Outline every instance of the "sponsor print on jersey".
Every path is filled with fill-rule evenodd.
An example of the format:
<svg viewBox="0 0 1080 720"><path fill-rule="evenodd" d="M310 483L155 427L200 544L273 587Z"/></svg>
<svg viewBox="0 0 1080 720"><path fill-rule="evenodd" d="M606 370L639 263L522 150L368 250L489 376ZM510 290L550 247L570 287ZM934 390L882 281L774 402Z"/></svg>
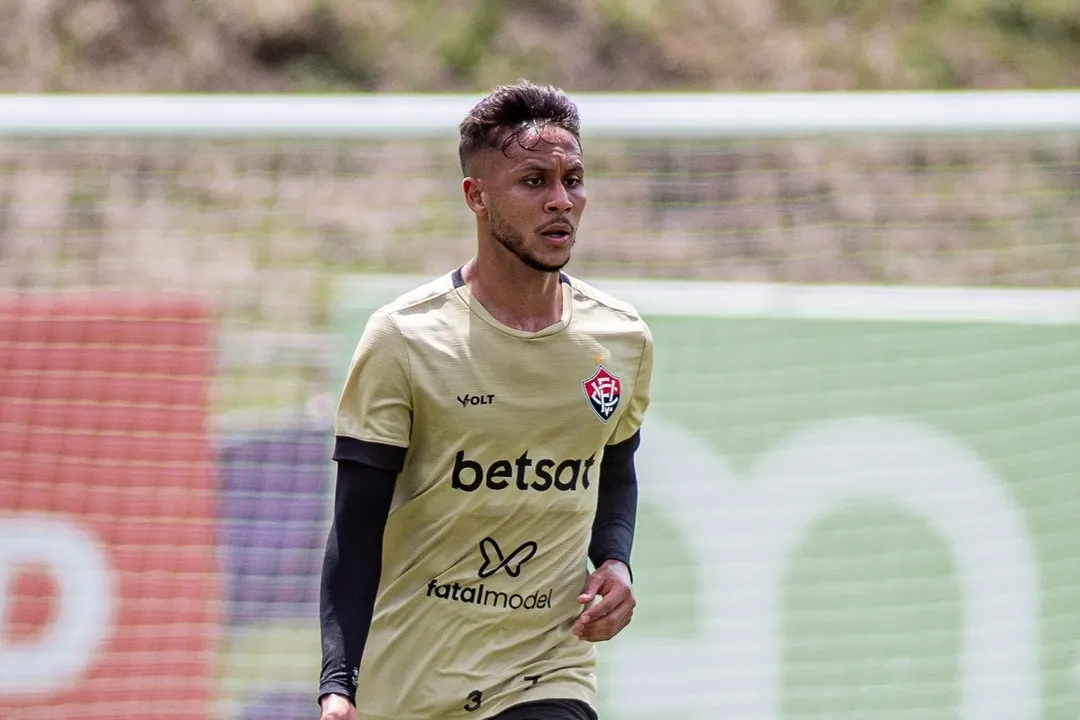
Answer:
<svg viewBox="0 0 1080 720"><path fill-rule="evenodd" d="M621 395L621 382L619 378L613 375L600 365L595 373L582 383L585 394L592 408L603 422L607 423L617 409Z"/></svg>
<svg viewBox="0 0 1080 720"><path fill-rule="evenodd" d="M502 570L512 577L517 578L521 571L521 566L536 554L538 547L536 542L528 541L511 551L508 555L504 555L502 550L496 541L490 537L485 537L481 542L479 548L483 560L483 564L478 571L478 576L482 579L488 578Z"/></svg>
<svg viewBox="0 0 1080 720"><path fill-rule="evenodd" d="M543 492L552 489L562 492L571 492L580 489L587 490L590 486L589 472L595 463L595 453L586 458L557 460L542 457L532 458L527 450L515 459L496 459L485 467L481 462L466 457L464 449L456 453L451 476L451 486L456 490L474 492L485 486L489 490L501 490L512 489Z"/></svg>
<svg viewBox="0 0 1080 720"><path fill-rule="evenodd" d="M493 589L482 583L478 585L463 585L458 582L440 584L438 579L432 579L427 586L426 594L428 598L514 610L534 610L550 608L553 588L525 593ZM503 572L511 578L520 577L522 566L536 555L539 547L535 541L525 542L506 553L492 537L486 537L479 543L480 565L476 576L482 580L489 580Z"/></svg>

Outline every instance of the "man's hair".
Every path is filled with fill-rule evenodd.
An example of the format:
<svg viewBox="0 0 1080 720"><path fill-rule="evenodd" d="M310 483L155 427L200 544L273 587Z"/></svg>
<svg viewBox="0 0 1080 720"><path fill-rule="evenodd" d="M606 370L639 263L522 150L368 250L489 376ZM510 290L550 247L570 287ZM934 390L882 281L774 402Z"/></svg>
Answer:
<svg viewBox="0 0 1080 720"><path fill-rule="evenodd" d="M580 147L580 119L576 106L561 89L550 85L539 85L523 80L515 84L499 86L475 105L460 124L459 158L463 174L468 175L467 167L469 159L482 149L501 149L504 154L513 142L519 142L523 133L540 130L549 126L561 128L569 132Z"/></svg>

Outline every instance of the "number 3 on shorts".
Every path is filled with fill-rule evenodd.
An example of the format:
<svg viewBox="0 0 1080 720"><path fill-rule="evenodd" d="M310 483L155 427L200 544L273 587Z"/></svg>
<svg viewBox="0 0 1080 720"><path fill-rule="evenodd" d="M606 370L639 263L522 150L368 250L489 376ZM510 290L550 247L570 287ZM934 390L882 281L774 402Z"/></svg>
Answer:
<svg viewBox="0 0 1080 720"><path fill-rule="evenodd" d="M475 711L481 706L482 700L482 692L478 690L473 690L467 697L468 702L463 709L469 712Z"/></svg>

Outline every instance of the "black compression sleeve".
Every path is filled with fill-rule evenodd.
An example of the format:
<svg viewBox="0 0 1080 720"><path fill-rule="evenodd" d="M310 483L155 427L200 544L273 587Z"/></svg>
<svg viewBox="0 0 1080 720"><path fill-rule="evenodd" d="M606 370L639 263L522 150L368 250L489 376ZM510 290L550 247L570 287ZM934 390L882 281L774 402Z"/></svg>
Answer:
<svg viewBox="0 0 1080 720"><path fill-rule="evenodd" d="M345 696L355 705L357 673L370 627L381 574L383 537L393 494L397 472L352 461L338 459L334 514L327 540L322 570L320 608L323 663L318 698L333 693Z"/></svg>
<svg viewBox="0 0 1080 720"><path fill-rule="evenodd" d="M636 523L638 492L634 455L640 443L640 431L636 433L627 440L607 447L600 467L597 506L589 549L589 557L595 567L599 567L605 560L618 560L630 567L630 558Z"/></svg>

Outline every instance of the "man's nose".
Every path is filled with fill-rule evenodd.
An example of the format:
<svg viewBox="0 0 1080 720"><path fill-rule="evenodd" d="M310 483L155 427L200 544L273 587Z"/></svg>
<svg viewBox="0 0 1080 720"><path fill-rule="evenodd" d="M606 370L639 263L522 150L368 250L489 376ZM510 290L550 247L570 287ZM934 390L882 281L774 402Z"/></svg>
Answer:
<svg viewBox="0 0 1080 720"><path fill-rule="evenodd" d="M572 210L573 204L567 191L560 183L545 204L545 210L550 213L561 214L567 214Z"/></svg>

